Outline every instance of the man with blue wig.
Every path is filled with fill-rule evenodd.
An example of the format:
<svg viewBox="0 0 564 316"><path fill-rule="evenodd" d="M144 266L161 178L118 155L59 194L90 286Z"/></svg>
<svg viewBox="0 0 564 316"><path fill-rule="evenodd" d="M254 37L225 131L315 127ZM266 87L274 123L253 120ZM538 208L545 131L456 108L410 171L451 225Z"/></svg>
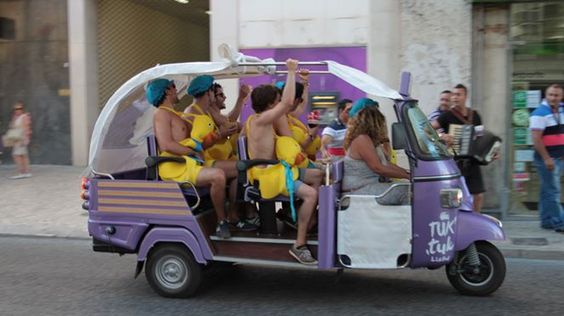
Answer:
<svg viewBox="0 0 564 316"><path fill-rule="evenodd" d="M221 238L230 238L229 226L226 220L225 209L224 205L226 180L225 174L221 169L202 166L200 153L192 148L185 145L185 141L190 139L191 126L182 116L181 112L176 111L173 106L178 102L177 90L173 81L165 79L155 79L149 83L146 89L146 97L148 102L157 108L154 114L153 123L154 131L158 144L160 155L165 156L185 157L185 163L168 162L162 163L159 167L159 175L161 179L179 182L189 181L198 187L205 187L210 186L211 199L218 218L218 224L216 230L216 235Z"/></svg>
<svg viewBox="0 0 564 316"><path fill-rule="evenodd" d="M205 166L221 169L225 173L226 180L229 184L229 219L232 225L236 228L243 231L252 231L257 229L257 226L243 219L239 218L236 200L237 178L236 160L230 160L221 153L230 154L224 151L229 151L230 142L221 142L233 132L229 128L225 129L220 125L225 122L218 111L214 111L213 108L216 98L214 90L214 78L209 75L201 75L196 77L191 81L187 91L188 94L194 97L194 102L186 108L185 113L191 115L204 115L209 117L216 125L216 132L219 136L214 143L204 145Z"/></svg>

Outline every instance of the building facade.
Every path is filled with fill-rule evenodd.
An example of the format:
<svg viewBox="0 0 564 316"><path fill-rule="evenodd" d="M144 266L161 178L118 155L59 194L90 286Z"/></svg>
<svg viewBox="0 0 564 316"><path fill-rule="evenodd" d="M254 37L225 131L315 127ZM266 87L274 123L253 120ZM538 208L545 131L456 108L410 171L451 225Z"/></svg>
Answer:
<svg viewBox="0 0 564 316"><path fill-rule="evenodd" d="M186 5L170 0L153 1L133 0L0 0L0 16L3 28L0 44L0 132L4 132L13 101L24 100L33 116L34 135L31 156L33 162L83 165L87 164L88 144L94 122L105 102L117 87L134 74L158 63L218 59L217 47L223 42L249 54L271 54L277 58L292 56L328 58L355 65L394 88L398 88L401 71L412 72L413 85L411 93L427 114L437 106L439 93L459 83L466 84L470 93L468 103L481 114L485 126L504 140L503 159L483 168L487 190L485 207L503 214L529 215L529 207L537 201L538 180L529 160L531 149L527 128L513 121L515 111L524 116L542 96L544 87L550 83L564 83L564 5L561 1L459 0L452 1L370 0L288 0L264 1L256 0L210 1L192 0ZM312 88L340 92L342 97L358 98L358 91L349 91L331 83L312 82ZM224 82L226 94L232 101L236 97L238 82ZM393 117L391 102L379 100L387 117Z"/></svg>

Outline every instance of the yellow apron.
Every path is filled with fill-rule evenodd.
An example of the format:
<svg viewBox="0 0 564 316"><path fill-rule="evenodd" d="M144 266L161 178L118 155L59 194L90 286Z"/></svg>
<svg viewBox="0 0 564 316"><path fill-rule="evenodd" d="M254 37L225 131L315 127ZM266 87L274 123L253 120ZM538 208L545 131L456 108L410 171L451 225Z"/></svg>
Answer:
<svg viewBox="0 0 564 316"><path fill-rule="evenodd" d="M289 196L286 185L286 176L285 167L280 163L275 165L269 165L265 167L253 167L248 170L247 175L251 184L255 181L259 181L259 189L261 193L261 197L265 199L272 199L279 195ZM275 139L276 155L278 160L284 160L291 166L292 174L292 180L295 181L299 178L299 170L296 166L296 160L303 159L303 154L301 157L301 147L293 138L283 136L281 137L275 135ZM247 119L246 126L247 135L250 135L250 122L257 114L251 116ZM249 151L249 160L253 158Z"/></svg>
<svg viewBox="0 0 564 316"><path fill-rule="evenodd" d="M304 125L300 120L296 118L291 115L287 115L290 130L294 139L300 144L306 141L309 136L309 128ZM321 141L320 137L316 135L314 139L304 149L305 154L307 155L310 160L315 161L317 153L321 147ZM298 167L303 168L308 167L310 161L305 161Z"/></svg>
<svg viewBox="0 0 564 316"><path fill-rule="evenodd" d="M230 139L225 138L215 143L211 147L204 149L204 154L205 166L212 167L215 161L230 160L238 160L234 152L234 147ZM209 113L205 113L198 104L194 103L192 106L202 115L207 115L213 122L213 117ZM216 132L219 133L217 126L216 128Z"/></svg>

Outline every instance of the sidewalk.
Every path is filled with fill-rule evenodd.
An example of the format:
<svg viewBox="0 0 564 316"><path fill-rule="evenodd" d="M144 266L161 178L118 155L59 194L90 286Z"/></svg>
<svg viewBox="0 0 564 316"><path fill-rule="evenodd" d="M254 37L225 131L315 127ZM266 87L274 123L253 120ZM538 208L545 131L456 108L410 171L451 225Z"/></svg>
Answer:
<svg viewBox="0 0 564 316"><path fill-rule="evenodd" d="M0 165L0 235L17 235L72 238L89 238L87 230L87 212L81 209L80 190L81 174L84 168L80 167L45 165L32 165L33 178L14 180L7 179L14 171L14 165ZM539 259L551 259L564 260L564 235L540 228L539 223L534 215L520 220L504 221L503 226L508 240L495 243L507 257Z"/></svg>

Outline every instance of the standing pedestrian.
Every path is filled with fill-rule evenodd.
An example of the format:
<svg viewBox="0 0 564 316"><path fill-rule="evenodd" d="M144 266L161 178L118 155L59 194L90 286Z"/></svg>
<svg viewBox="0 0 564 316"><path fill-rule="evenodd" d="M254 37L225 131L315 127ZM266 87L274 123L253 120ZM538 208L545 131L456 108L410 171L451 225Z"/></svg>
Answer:
<svg viewBox="0 0 564 316"><path fill-rule="evenodd" d="M11 179L19 179L31 177L28 154L28 146L30 142L32 132L31 125L31 118L29 113L25 112L23 101L17 101L13 108L13 113L9 128L12 130L12 134L18 136L13 143L12 154L13 159L17 166L18 174L9 178Z"/></svg>
<svg viewBox="0 0 564 316"><path fill-rule="evenodd" d="M453 104L452 108L448 111L440 115L436 120L432 122L433 128L438 129L442 129L447 133L451 124L465 125L482 126L482 121L478 112L466 106L467 93L467 89L463 84L459 84L454 87L451 96L451 100ZM479 163L475 160L470 158L463 158L459 159L455 158L458 166L465 179L468 188L473 198L473 210L480 213L483 202L483 195L485 188ZM447 142L450 146L453 140L451 136L447 134L441 134L441 139ZM499 155L495 155L493 159L498 159Z"/></svg>
<svg viewBox="0 0 564 316"><path fill-rule="evenodd" d="M564 212L560 202L561 180L564 168L564 118L563 87L557 84L552 84L545 91L545 98L537 109L532 112L530 119L530 128L535 149L534 164L537 169L541 181L539 204L539 212L541 223L541 227L547 229L553 229L557 232L564 233Z"/></svg>
<svg viewBox="0 0 564 316"><path fill-rule="evenodd" d="M442 114L450 110L451 104L451 98L452 92L449 90L445 90L440 93L439 106L439 107L432 111L428 116L428 120L432 123L437 120L440 116ZM438 132L443 132L442 129L439 129Z"/></svg>

